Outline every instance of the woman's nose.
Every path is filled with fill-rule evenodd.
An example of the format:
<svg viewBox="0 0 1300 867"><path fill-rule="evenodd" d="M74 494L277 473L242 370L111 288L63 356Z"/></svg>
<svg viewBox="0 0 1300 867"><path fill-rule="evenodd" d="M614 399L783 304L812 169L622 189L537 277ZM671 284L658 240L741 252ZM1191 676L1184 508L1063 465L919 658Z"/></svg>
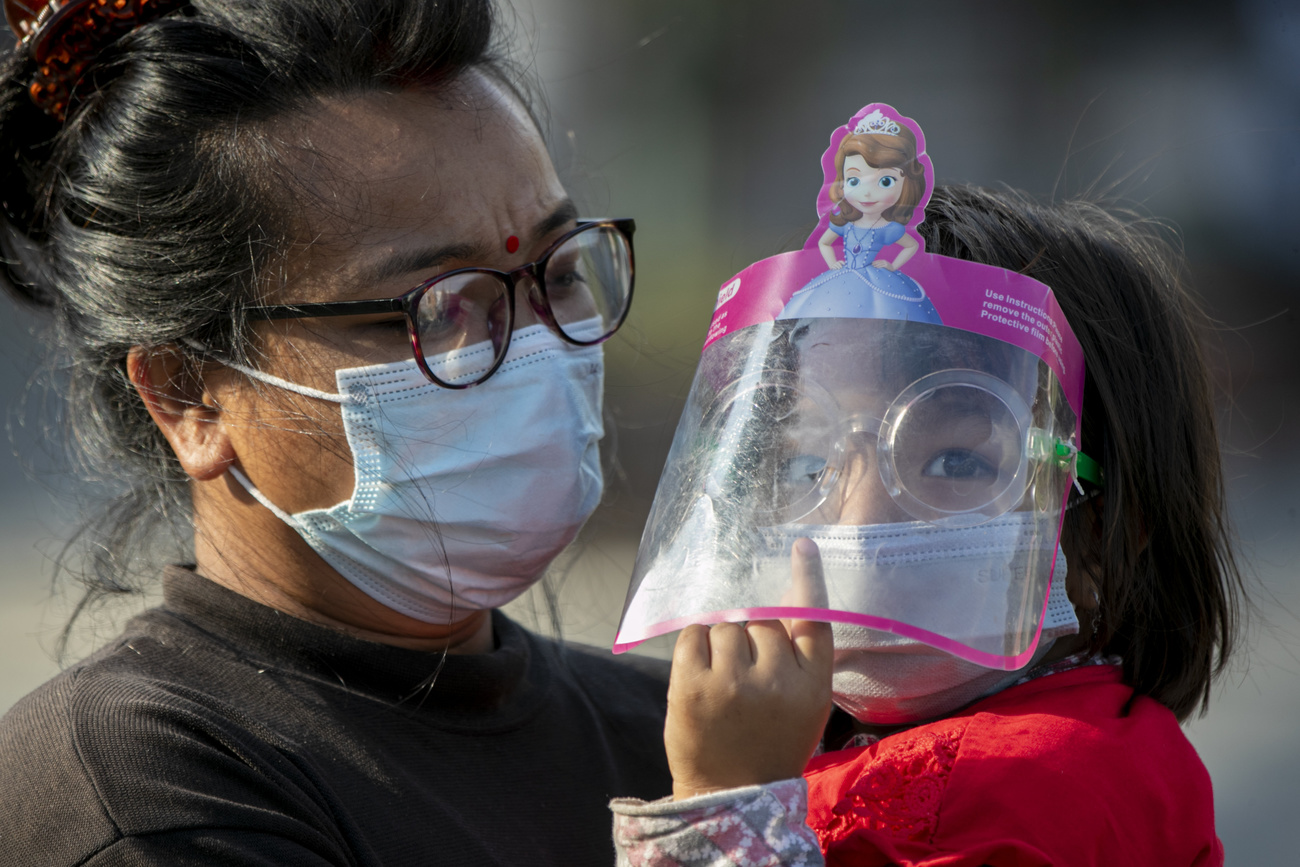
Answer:
<svg viewBox="0 0 1300 867"><path fill-rule="evenodd" d="M532 303L526 297L517 299L516 304L514 327L515 331L541 323L543 321L536 312Z"/></svg>
<svg viewBox="0 0 1300 867"><path fill-rule="evenodd" d="M530 275L522 274L516 278L515 293L515 319L514 328L517 330L539 324L545 321L538 311L541 306L541 297L540 290L535 281Z"/></svg>

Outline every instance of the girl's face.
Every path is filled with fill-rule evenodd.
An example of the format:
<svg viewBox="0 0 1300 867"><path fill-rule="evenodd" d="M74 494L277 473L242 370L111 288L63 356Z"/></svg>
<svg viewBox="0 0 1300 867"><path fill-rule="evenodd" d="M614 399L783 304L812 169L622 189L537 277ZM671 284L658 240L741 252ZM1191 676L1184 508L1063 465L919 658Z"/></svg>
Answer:
<svg viewBox="0 0 1300 867"><path fill-rule="evenodd" d="M896 168L876 168L868 164L865 158L857 154L850 154L844 159L843 174L843 197L867 218L879 219L883 213L898 202L903 192L903 176L901 170Z"/></svg>

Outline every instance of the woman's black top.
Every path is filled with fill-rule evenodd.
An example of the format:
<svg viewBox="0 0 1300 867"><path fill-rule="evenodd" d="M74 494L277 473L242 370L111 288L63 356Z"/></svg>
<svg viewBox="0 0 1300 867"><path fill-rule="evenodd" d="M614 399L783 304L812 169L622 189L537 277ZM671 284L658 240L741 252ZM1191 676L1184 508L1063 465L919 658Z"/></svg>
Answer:
<svg viewBox="0 0 1300 867"><path fill-rule="evenodd" d="M0 865L386 865L612 865L607 800L616 794L655 798L672 791L662 740L667 668L651 661L619 661L604 651L567 646L536 636L495 612L496 651L486 655L445 656L362 641L259 605L183 568L171 568L164 577L164 604L130 621L121 637L20 701L0 722Z"/></svg>

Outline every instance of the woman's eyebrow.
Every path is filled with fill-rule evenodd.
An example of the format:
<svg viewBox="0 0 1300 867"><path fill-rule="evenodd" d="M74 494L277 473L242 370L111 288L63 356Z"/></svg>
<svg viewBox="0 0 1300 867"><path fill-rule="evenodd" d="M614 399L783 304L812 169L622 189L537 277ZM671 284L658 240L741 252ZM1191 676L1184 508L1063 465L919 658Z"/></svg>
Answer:
<svg viewBox="0 0 1300 867"><path fill-rule="evenodd" d="M533 226L532 235L534 239L541 239L558 229L564 227L578 219L578 209L571 199L566 198L560 202L556 208L546 217Z"/></svg>
<svg viewBox="0 0 1300 867"><path fill-rule="evenodd" d="M490 256L489 248L483 243L460 242L442 246L422 249L395 251L365 270L358 279L361 284L370 285L415 272L426 271L440 266L449 261L464 261L485 260ZM578 210L571 199L566 198L546 217L534 225L531 234L534 239L539 239L577 220Z"/></svg>
<svg viewBox="0 0 1300 867"><path fill-rule="evenodd" d="M451 260L471 261L477 258L482 258L485 251L481 244L456 243L435 248L395 251L364 270L358 278L358 282L363 285L381 283L393 278L414 272L431 270Z"/></svg>

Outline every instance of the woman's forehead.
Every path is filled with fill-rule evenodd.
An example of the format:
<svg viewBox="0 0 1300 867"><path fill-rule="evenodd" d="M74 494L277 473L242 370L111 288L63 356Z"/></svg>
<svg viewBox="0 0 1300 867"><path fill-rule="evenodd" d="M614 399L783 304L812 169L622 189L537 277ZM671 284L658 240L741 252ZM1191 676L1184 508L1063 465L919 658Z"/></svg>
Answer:
<svg viewBox="0 0 1300 867"><path fill-rule="evenodd" d="M482 75L435 90L376 91L322 99L310 112L294 120L283 140L284 160L295 192L295 272L310 277L325 297L339 297L339 287L328 289L327 273L344 287L350 279L375 269L373 260L419 249L495 250L512 233L527 242L528 232L566 199L537 129L518 100ZM312 300L294 291L296 300Z"/></svg>

